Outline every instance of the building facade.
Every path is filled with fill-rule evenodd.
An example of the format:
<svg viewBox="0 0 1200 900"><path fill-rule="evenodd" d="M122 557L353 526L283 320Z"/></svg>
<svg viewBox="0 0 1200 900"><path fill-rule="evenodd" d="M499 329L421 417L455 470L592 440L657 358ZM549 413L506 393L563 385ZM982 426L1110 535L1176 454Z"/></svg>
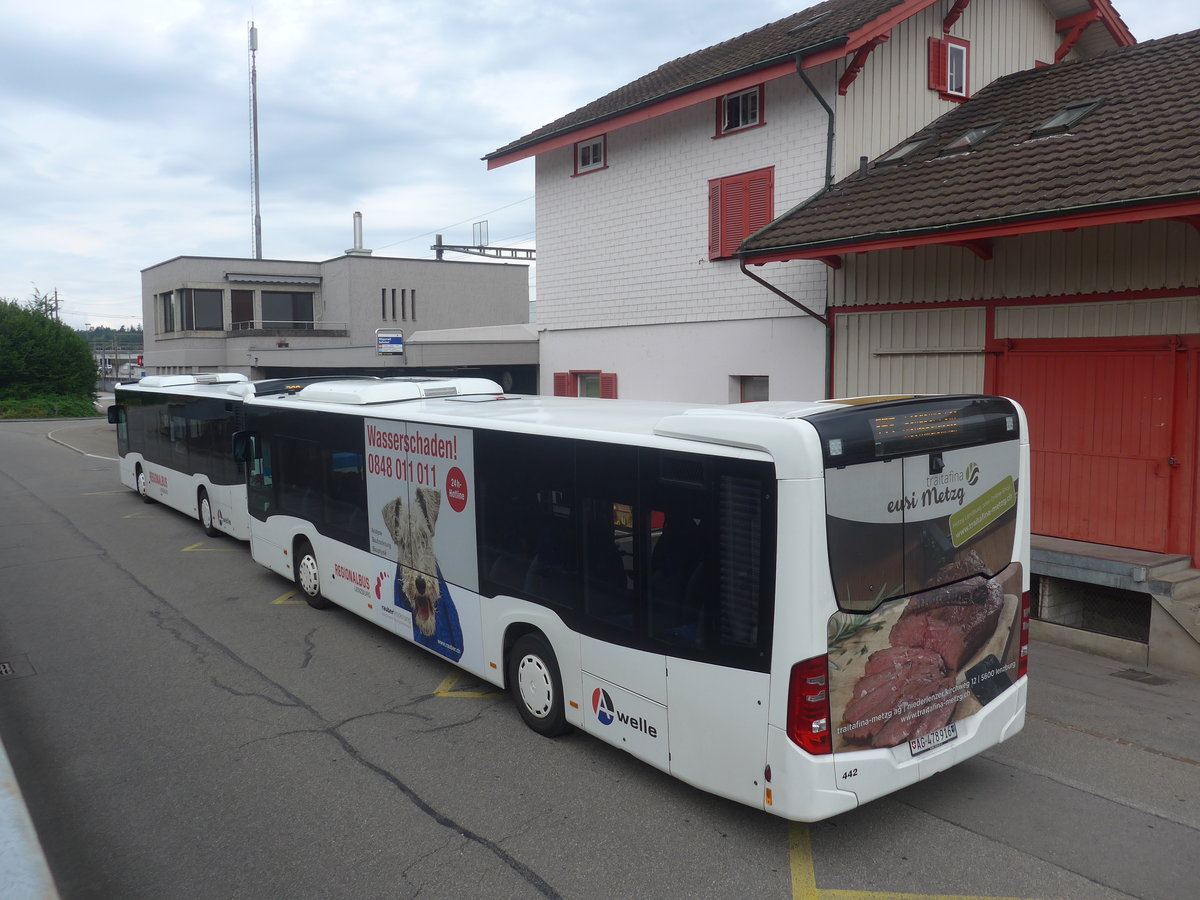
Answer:
<svg viewBox="0 0 1200 900"><path fill-rule="evenodd" d="M799 213L782 217L741 247L742 258L790 262L817 258L835 266L831 289L834 389L843 394L985 392L1007 395L1023 403L1029 418L1032 444L1034 571L1042 574L1042 617L1051 625L1088 627L1116 638L1136 634L1131 658L1200 671L1200 480L1200 154L1194 136L1200 124L1193 88L1200 76L1200 30L1005 77L953 112L904 139L901 154L887 154L833 187ZM1125 620L1130 594L1148 598L1139 621Z"/></svg>
<svg viewBox="0 0 1200 900"><path fill-rule="evenodd" d="M874 157L998 76L1053 60L1063 46L1062 15L1093 7L1083 0L916 0L829 0L793 16L672 62L487 156L490 168L535 156L539 259L538 298L543 392L587 392L602 380L614 396L724 402L748 399L824 396L827 392L829 267L817 260L766 266L748 276L735 255L739 242L857 167L860 156ZM1133 41L1116 17L1072 41L1063 58L1089 54ZM1111 11L1104 0L1095 0L1095 8Z"/></svg>
<svg viewBox="0 0 1200 900"><path fill-rule="evenodd" d="M149 374L170 374L212 370L240 372L253 378L341 372L380 375L468 372L493 377L513 390L532 391L536 388L537 334L528 323L528 269L526 265L376 257L365 251L353 252L322 262L179 256L141 271L145 330L144 369ZM454 341L454 334L466 327L471 333Z"/></svg>

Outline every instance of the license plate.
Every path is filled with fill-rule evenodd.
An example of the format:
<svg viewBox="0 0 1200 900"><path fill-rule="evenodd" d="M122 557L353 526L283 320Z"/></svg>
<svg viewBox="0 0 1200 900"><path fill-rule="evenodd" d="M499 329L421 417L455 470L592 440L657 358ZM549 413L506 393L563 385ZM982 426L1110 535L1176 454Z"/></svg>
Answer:
<svg viewBox="0 0 1200 900"><path fill-rule="evenodd" d="M911 756L915 756L955 739L957 735L957 725L952 723L929 733L910 740L909 743Z"/></svg>

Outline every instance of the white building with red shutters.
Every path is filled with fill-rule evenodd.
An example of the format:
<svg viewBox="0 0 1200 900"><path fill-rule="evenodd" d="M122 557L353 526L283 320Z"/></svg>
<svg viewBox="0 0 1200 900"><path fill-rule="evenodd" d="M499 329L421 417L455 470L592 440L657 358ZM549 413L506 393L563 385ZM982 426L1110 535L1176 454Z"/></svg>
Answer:
<svg viewBox="0 0 1200 900"><path fill-rule="evenodd" d="M792 16L673 61L484 157L492 168L535 157L541 392L721 402L749 399L821 397L830 392L830 332L827 311L836 260L811 259L746 268L735 255L743 240L857 168L861 157L875 158L1000 76L1060 60L1086 57L1135 42L1107 0L828 0Z"/></svg>

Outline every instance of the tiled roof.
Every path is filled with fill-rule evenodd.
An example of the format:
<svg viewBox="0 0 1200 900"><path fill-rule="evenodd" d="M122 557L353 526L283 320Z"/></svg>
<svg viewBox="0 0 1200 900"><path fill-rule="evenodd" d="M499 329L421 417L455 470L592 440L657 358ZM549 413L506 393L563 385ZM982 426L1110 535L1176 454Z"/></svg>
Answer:
<svg viewBox="0 0 1200 900"><path fill-rule="evenodd" d="M872 165L865 175L856 173L777 220L742 244L741 254L801 252L898 238L933 235L1031 220L1064 218L1105 209L1200 200L1200 30L1114 50L1091 58L1016 73L998 80L906 140L930 138L906 163ZM1067 133L1030 139L1035 129L1064 108L1094 99L1100 103ZM970 151L941 155L944 147L972 127L1002 123Z"/></svg>
<svg viewBox="0 0 1200 900"><path fill-rule="evenodd" d="M911 5L913 0L827 0L798 13L708 48L690 54L664 64L652 72L485 156L490 159L539 142L549 137L650 104L729 77L784 61L802 51L844 40L854 31L896 7Z"/></svg>

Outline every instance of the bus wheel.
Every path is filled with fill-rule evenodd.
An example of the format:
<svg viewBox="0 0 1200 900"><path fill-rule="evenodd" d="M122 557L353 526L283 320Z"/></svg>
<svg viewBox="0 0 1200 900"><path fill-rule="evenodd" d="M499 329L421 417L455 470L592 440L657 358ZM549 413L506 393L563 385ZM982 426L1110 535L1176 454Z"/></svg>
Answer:
<svg viewBox="0 0 1200 900"><path fill-rule="evenodd" d="M137 492L145 503L152 503L153 501L148 492L148 480L145 472L139 464L136 470L136 482Z"/></svg>
<svg viewBox="0 0 1200 900"><path fill-rule="evenodd" d="M566 721L561 679L556 659L546 639L538 633L529 633L519 638L511 649L508 660L508 684L518 711L529 728L546 737L559 736L572 730Z"/></svg>
<svg viewBox="0 0 1200 900"><path fill-rule="evenodd" d="M220 534L219 530L214 526L211 505L206 490L201 487L198 497L199 519L205 534L210 537L214 537Z"/></svg>
<svg viewBox="0 0 1200 900"><path fill-rule="evenodd" d="M314 608L323 609L330 607L332 603L321 595L320 580L320 572L315 554L310 543L303 539L296 544L294 558L296 559L295 570L296 583L300 588L308 604Z"/></svg>

